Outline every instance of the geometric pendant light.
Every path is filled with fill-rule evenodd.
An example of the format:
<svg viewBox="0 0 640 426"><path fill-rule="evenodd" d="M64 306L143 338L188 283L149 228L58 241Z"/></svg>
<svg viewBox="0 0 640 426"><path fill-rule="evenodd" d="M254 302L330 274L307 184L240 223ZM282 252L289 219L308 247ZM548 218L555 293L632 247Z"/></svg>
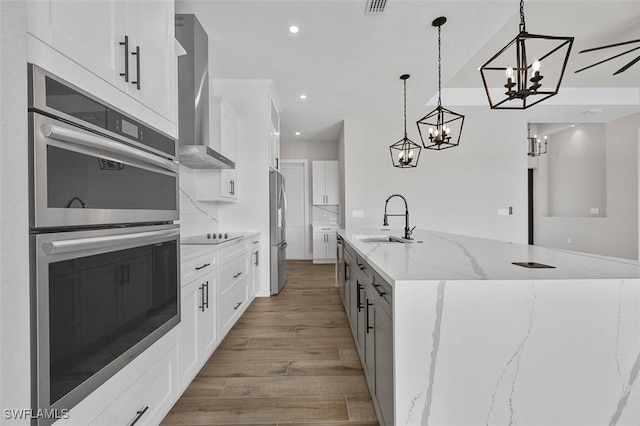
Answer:
<svg viewBox="0 0 640 426"><path fill-rule="evenodd" d="M443 107L441 97L441 27L447 21L446 17L438 17L432 22L432 26L438 27L438 103L435 109L417 121L417 125L423 146L427 149L437 150L441 150L457 146L459 145L464 120L464 116Z"/></svg>
<svg viewBox="0 0 640 426"><path fill-rule="evenodd" d="M566 68L574 37L566 37L530 34L526 32L524 10L524 0L520 0L520 22L518 35L483 65L479 69L491 109L525 109L557 94Z"/></svg>
<svg viewBox="0 0 640 426"><path fill-rule="evenodd" d="M389 147L393 166L400 168L412 168L417 166L421 151L421 147L409 139L407 135L406 116L406 80L411 76L408 74L403 74L400 78L404 84L404 137L400 140Z"/></svg>

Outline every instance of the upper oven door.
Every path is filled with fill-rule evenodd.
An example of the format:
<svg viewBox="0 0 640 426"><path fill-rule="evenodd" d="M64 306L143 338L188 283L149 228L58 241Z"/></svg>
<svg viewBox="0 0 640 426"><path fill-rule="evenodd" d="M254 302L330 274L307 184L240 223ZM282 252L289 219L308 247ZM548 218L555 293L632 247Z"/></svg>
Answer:
<svg viewBox="0 0 640 426"><path fill-rule="evenodd" d="M175 162L105 136L32 111L29 115L31 134L31 184L33 200L30 221L31 228L90 226L135 223L165 222L179 219L178 200L178 167Z"/></svg>

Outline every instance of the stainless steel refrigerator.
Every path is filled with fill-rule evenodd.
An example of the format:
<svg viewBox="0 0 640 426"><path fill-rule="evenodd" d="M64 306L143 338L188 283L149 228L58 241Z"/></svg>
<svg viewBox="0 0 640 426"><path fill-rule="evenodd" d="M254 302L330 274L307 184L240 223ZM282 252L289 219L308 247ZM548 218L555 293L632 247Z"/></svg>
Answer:
<svg viewBox="0 0 640 426"><path fill-rule="evenodd" d="M286 226L286 207L285 180L282 174L276 170L272 170L269 175L270 181L270 281L271 295L278 294L282 289L286 280L286 263L285 265L287 243L285 230Z"/></svg>

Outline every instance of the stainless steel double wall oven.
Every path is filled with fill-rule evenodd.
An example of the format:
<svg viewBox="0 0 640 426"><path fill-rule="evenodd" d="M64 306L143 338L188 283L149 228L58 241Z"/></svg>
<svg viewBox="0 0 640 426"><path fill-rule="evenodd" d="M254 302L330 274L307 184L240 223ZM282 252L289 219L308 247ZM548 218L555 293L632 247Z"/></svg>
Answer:
<svg viewBox="0 0 640 426"><path fill-rule="evenodd" d="M30 136L29 145L31 281L32 299L33 406L38 409L57 410L70 409L172 328L180 321L179 302L179 230L178 187L177 144L175 140L126 115L88 93L34 65L29 65L29 112Z"/></svg>

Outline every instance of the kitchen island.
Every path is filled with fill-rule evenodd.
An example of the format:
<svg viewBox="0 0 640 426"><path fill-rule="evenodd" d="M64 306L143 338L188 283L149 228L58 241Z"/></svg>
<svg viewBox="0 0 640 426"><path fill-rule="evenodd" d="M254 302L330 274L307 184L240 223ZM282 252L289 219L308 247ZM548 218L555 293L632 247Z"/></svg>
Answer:
<svg viewBox="0 0 640 426"><path fill-rule="evenodd" d="M401 236L401 232L339 230L338 235L339 246L338 283L380 422L389 425L534 425L539 426L640 425L640 264L634 261L416 229L412 242L389 242L389 234Z"/></svg>

